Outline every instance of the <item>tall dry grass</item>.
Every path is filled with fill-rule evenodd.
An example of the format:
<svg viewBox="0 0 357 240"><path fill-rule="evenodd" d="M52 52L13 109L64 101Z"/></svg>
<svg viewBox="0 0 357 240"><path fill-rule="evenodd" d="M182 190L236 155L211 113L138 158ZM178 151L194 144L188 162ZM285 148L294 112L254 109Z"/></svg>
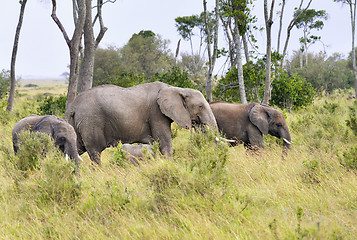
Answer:
<svg viewBox="0 0 357 240"><path fill-rule="evenodd" d="M14 156L11 143L11 128L18 119L37 109L30 100L24 102L10 116L1 111L0 168L0 239L355 239L357 235L357 172L353 150L356 146L356 134L345 122L353 118L352 109L357 109L357 102L349 101L345 92L337 92L332 95L319 98L309 107L298 111L285 113L294 143L288 154L282 155L282 142L272 137L265 137L266 148L254 153L248 152L241 146L230 148L223 143L215 143L216 133L210 131L205 134L186 131L173 124L174 154L172 159L166 159L159 154L141 161L138 167L121 159L116 148L103 151L103 167L93 169L87 154L83 155L84 162L80 163L80 176L73 174L74 165L68 161L48 142L41 143L48 145L46 154L37 155L39 161L35 168L18 169L19 156ZM32 159L35 151L27 150L20 161ZM29 137L27 142L29 149L39 142Z"/></svg>

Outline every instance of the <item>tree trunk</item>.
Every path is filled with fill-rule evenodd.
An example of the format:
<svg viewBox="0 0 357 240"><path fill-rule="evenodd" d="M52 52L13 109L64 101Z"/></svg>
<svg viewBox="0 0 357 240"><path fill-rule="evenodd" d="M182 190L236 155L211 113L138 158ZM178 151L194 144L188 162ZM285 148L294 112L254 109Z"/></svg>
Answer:
<svg viewBox="0 0 357 240"><path fill-rule="evenodd" d="M352 34L352 63L354 75L355 80L354 84L355 90L355 95L357 95L357 68L356 63L355 44L355 30L356 12L356 0L355 0L353 5L351 0L350 7L351 22Z"/></svg>
<svg viewBox="0 0 357 240"><path fill-rule="evenodd" d="M285 42L283 51L282 56L281 64L283 64L285 56L286 56L287 49L290 38L292 28L295 26L297 18L308 9L312 1L313 0L310 0L306 7L301 11L299 15L295 16L296 17L292 19L287 28L287 36ZM300 4L298 9L301 9L304 1L305 0L301 0Z"/></svg>
<svg viewBox="0 0 357 240"><path fill-rule="evenodd" d="M249 62L250 60L248 45L247 37L246 34L244 34L242 35L243 45L245 56L246 62Z"/></svg>
<svg viewBox="0 0 357 240"><path fill-rule="evenodd" d="M52 0L52 14L51 16L61 31L67 44L69 48L70 54L70 72L68 89L67 96L66 106L66 110L64 118L68 119L70 111L70 106L76 97L78 81L79 71L79 56L81 40L82 35L85 22L86 12L86 7L85 0L77 0L77 5L72 7L78 7L78 13L77 20L75 24L75 28L71 41L69 38L63 26L57 17L56 12L56 0Z"/></svg>
<svg viewBox="0 0 357 240"><path fill-rule="evenodd" d="M8 101L8 105L6 111L11 112L13 107L15 94L16 82L15 66L19 39L21 28L22 26L24 13L27 0L23 0L21 4L20 14L18 24L16 30L13 48L11 61L10 74L11 80L10 87L10 91Z"/></svg>
<svg viewBox="0 0 357 240"><path fill-rule="evenodd" d="M239 88L241 101L243 104L247 103L246 95L245 90L244 80L243 71L242 56L241 52L242 50L241 37L238 24L238 21L236 21L235 27L237 39L236 37L236 44L237 50L236 48L237 54L237 62L238 78Z"/></svg>
<svg viewBox="0 0 357 240"><path fill-rule="evenodd" d="M86 7L86 11L84 29L84 56L83 60L80 65L80 69L78 83L78 93L88 90L92 87L94 67L94 60L96 47L95 46L95 42L92 21L92 7L91 0L85 0Z"/></svg>
<svg viewBox="0 0 357 240"><path fill-rule="evenodd" d="M215 22L213 44L213 53L211 56L211 44L210 40L211 34L208 24L207 17L207 1L203 0L204 10L204 15L205 25L207 37L207 48L209 59L209 63L207 76L206 81L206 93L207 101L210 102L213 100L212 95L212 83L213 71L215 64L217 56L218 46L218 39L219 11L218 6L219 8L219 0L215 0Z"/></svg>
<svg viewBox="0 0 357 240"><path fill-rule="evenodd" d="M284 12L286 0L282 0L281 13L280 11L279 22L279 27L278 36L277 49L278 54L280 50L280 41L281 37L282 25Z"/></svg>
<svg viewBox="0 0 357 240"><path fill-rule="evenodd" d="M266 64L266 73L265 86L263 102L264 104L268 104L270 100L271 96L271 28L273 23L272 19L273 15L273 11L274 5L275 0L272 0L270 9L270 13L268 14L267 4L267 0L264 0L264 11L266 30L267 39L266 54L266 59L267 57Z"/></svg>

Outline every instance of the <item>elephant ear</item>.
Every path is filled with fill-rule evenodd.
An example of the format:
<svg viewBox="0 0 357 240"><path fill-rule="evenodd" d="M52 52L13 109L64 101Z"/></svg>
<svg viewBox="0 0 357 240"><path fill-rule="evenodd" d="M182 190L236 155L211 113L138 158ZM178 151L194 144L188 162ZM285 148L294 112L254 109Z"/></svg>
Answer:
<svg viewBox="0 0 357 240"><path fill-rule="evenodd" d="M269 124L268 119L269 115L264 106L257 104L250 110L249 114L249 118L252 123L259 129L262 134L267 135L269 131Z"/></svg>
<svg viewBox="0 0 357 240"><path fill-rule="evenodd" d="M50 116L46 116L36 123L33 128L34 131L43 132L48 134L53 137L54 135L54 128L52 124L52 120Z"/></svg>
<svg viewBox="0 0 357 240"><path fill-rule="evenodd" d="M171 119L175 122L180 126L187 129L191 129L192 127L190 115L185 105L185 97L184 93L180 88L174 87L168 87L160 90L158 94L157 101L160 109L163 114Z"/></svg>

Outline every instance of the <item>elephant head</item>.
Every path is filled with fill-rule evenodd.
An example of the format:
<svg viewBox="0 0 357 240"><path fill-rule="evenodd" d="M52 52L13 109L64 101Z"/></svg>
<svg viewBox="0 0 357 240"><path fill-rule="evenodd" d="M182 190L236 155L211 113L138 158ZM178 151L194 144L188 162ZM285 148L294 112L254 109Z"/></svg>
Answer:
<svg viewBox="0 0 357 240"><path fill-rule="evenodd" d="M66 154L66 159L68 156L76 163L74 164L78 165L81 159L77 151L77 146L76 144L77 140L77 136L74 129L70 124L63 120L54 116L45 116L32 127L32 131L37 132L42 132L46 133L51 136L54 140L55 145L58 146L61 151Z"/></svg>
<svg viewBox="0 0 357 240"><path fill-rule="evenodd" d="M214 116L209 105L205 99L201 92L193 89L173 87L168 87L160 90L157 98L157 102L162 113L171 119L183 128L190 129L194 126L202 127L204 125L212 126L217 128L217 124Z"/></svg>
<svg viewBox="0 0 357 240"><path fill-rule="evenodd" d="M285 148L289 148L291 141L290 133L285 119L283 113L271 107L264 105L257 104L249 111L249 119L260 131L263 135L269 134L278 138L282 138L285 142L283 144Z"/></svg>

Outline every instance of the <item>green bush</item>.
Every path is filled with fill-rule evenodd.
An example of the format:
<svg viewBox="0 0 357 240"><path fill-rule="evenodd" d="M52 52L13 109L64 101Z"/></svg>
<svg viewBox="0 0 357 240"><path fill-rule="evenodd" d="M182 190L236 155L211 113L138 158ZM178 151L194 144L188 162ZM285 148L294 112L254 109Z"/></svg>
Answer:
<svg viewBox="0 0 357 240"><path fill-rule="evenodd" d="M341 165L345 167L346 169L357 170L357 146L355 146L351 148L350 149L343 152L343 157L340 158L340 161Z"/></svg>
<svg viewBox="0 0 357 240"><path fill-rule="evenodd" d="M354 100L354 105L349 107L349 119L346 120L346 124L353 132L356 137L357 135L357 102L355 101Z"/></svg>
<svg viewBox="0 0 357 240"><path fill-rule="evenodd" d="M9 70L5 70L3 69L0 73L0 99L1 99L6 95L9 90L10 86L10 72Z"/></svg>
<svg viewBox="0 0 357 240"><path fill-rule="evenodd" d="M19 134L18 139L18 147L19 147L17 155L12 159L13 164L21 171L25 173L32 170L39 169L42 162L45 156L48 151L55 151L55 147L51 138L48 134L44 133L32 133L28 131L24 131Z"/></svg>
<svg viewBox="0 0 357 240"><path fill-rule="evenodd" d="M37 180L38 189L36 189L40 194L38 199L40 203L51 203L55 202L64 205L69 206L76 202L79 198L81 194L81 183L77 179L74 169L76 169L75 164L71 161L65 161L63 153L56 149L55 151L51 151L46 157L41 164L40 174L41 178Z"/></svg>
<svg viewBox="0 0 357 240"><path fill-rule="evenodd" d="M188 72L184 70L182 70L177 66L173 66L170 71L159 73L157 73L150 78L152 82L156 81L160 81L164 83L166 83L173 86L184 88L190 88L197 89L197 86L190 80Z"/></svg>
<svg viewBox="0 0 357 240"><path fill-rule="evenodd" d="M271 99L270 104L278 106L282 108L287 108L289 109L294 108L296 109L311 104L315 96L315 91L311 84L307 82L304 78L296 74L289 77L286 72L282 72L279 76L273 80L272 84L272 88Z"/></svg>
<svg viewBox="0 0 357 240"><path fill-rule="evenodd" d="M65 112L66 108L66 104L67 96L63 95L58 96L60 97L55 97L51 96L45 97L42 99L42 97L39 97L37 101L39 102L38 113L41 115L50 115L63 116Z"/></svg>
<svg viewBox="0 0 357 240"><path fill-rule="evenodd" d="M145 83L146 79L146 78L145 74L139 74L131 72L127 72L117 71L107 76L105 80L103 80L101 84L111 84L116 85L122 87L130 87L141 84ZM100 85L98 84L94 84L94 86Z"/></svg>

